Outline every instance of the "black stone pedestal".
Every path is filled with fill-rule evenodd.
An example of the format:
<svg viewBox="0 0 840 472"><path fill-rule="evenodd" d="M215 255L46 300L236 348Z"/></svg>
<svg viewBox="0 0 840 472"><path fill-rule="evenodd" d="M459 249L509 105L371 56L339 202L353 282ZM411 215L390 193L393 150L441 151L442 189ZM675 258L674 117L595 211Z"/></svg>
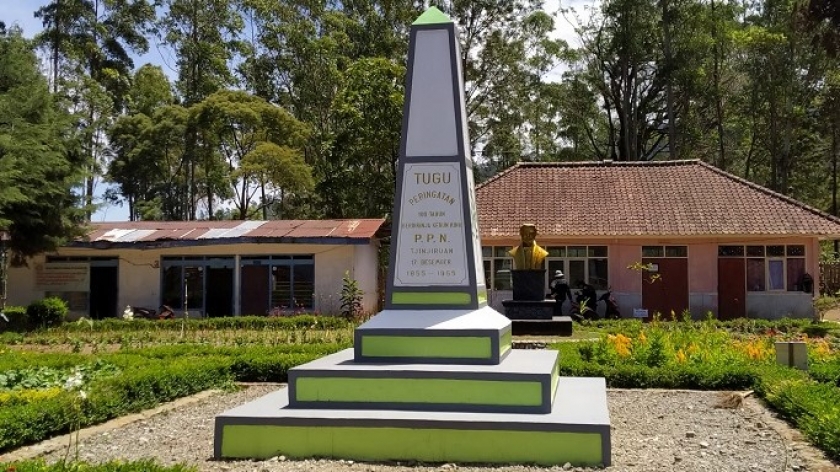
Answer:
<svg viewBox="0 0 840 472"><path fill-rule="evenodd" d="M516 320L512 321L512 333L517 336L522 335L538 335L571 336L573 331L573 321L571 317L567 316L557 316L550 319Z"/></svg>
<svg viewBox="0 0 840 472"><path fill-rule="evenodd" d="M543 299L539 301L504 300L502 303L504 307L504 313L506 317L512 320L529 319L543 319L550 320L554 315L555 301Z"/></svg>
<svg viewBox="0 0 840 472"><path fill-rule="evenodd" d="M529 301L503 300L504 315L512 321L512 334L517 335L526 335L543 334L559 336L571 336L573 329L573 319L568 316L554 316L555 300Z"/></svg>

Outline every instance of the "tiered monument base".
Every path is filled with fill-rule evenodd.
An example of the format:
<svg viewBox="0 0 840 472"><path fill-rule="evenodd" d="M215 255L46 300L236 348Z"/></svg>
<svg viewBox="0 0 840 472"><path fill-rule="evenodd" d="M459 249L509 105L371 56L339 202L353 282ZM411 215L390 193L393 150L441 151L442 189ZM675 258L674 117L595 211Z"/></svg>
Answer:
<svg viewBox="0 0 840 472"><path fill-rule="evenodd" d="M327 457L367 461L411 460L429 462L490 463L531 463L545 465L570 463L576 465L610 465L610 426L604 379L559 377L552 410L547 414L457 412L355 409L308 409L288 408L288 390L283 389L216 416L214 457L234 459L267 459L281 454L291 458Z"/></svg>
<svg viewBox="0 0 840 472"><path fill-rule="evenodd" d="M407 460L431 462L519 463L593 465L610 465L610 426L604 378L558 377L558 351L511 349L511 321L489 307L470 310L384 311L356 329L356 346L289 370L289 387L216 416L214 456L218 459L264 459L280 455L293 458L322 457L372 461Z"/></svg>

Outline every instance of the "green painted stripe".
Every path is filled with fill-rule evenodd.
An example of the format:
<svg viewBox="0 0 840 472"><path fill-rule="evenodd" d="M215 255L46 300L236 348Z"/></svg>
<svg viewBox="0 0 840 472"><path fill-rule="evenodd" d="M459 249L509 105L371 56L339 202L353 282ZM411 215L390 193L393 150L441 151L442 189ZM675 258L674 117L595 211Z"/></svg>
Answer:
<svg viewBox="0 0 840 472"><path fill-rule="evenodd" d="M428 9L419 17L415 21L412 25L432 24L449 23L453 21L444 13L437 8L433 6Z"/></svg>
<svg viewBox="0 0 840 472"><path fill-rule="evenodd" d="M293 458L326 457L367 461L409 460L440 463L449 462L474 463L534 463L542 465L553 465L569 463L576 466L593 466L606 462L602 455L601 435L597 433L528 431L437 429L316 426L228 425L222 431L221 456L231 459L265 459L281 455Z"/></svg>
<svg viewBox="0 0 840 472"><path fill-rule="evenodd" d="M532 381L505 381L442 379L354 378L343 377L303 377L296 380L296 400L301 401L346 402L446 404L524 406L539 406L543 403L541 383Z"/></svg>
<svg viewBox="0 0 840 472"><path fill-rule="evenodd" d="M468 305L472 302L472 298L469 293L459 292L392 292L392 304L399 304L424 305Z"/></svg>
<svg viewBox="0 0 840 472"><path fill-rule="evenodd" d="M503 355L504 353L512 348L512 330L508 330L501 336L500 341L500 355Z"/></svg>
<svg viewBox="0 0 840 472"><path fill-rule="evenodd" d="M408 357L475 359L487 359L491 357L491 337L449 337L415 336L362 335L361 343L363 356L376 357Z"/></svg>

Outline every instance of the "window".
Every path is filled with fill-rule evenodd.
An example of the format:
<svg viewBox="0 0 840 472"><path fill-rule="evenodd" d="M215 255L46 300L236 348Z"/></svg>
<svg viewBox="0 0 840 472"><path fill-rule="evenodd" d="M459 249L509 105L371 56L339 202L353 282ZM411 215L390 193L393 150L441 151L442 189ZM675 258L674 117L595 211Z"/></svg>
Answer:
<svg viewBox="0 0 840 472"><path fill-rule="evenodd" d="M578 281L586 281L597 289L605 290L609 287L608 268L608 246L550 246L545 248L548 252L545 263L546 273L546 285L557 269L563 271L569 283L573 285ZM485 278L489 288L496 290L512 290L512 285L511 279L512 261L508 254L509 246L482 247Z"/></svg>
<svg viewBox="0 0 840 472"><path fill-rule="evenodd" d="M214 315L225 316L232 314L232 275L234 264L234 257L164 257L161 264L162 284L162 304L177 310L197 311L203 313L210 312Z"/></svg>
<svg viewBox="0 0 840 472"><path fill-rule="evenodd" d="M747 246L719 246L719 257L746 257L746 282L747 290L753 292L778 291L797 291L802 290L802 278L805 273L805 245L749 245Z"/></svg>
<svg viewBox="0 0 840 472"><path fill-rule="evenodd" d="M269 309L291 310L298 309L314 309L314 257L310 255L275 255L273 256L254 256L242 257L242 266L267 266L269 270L268 275L269 279L265 281L269 286L268 299L260 303L268 303ZM265 280L263 275L261 279Z"/></svg>
<svg viewBox="0 0 840 472"><path fill-rule="evenodd" d="M642 258L687 258L688 254L687 246L642 246Z"/></svg>

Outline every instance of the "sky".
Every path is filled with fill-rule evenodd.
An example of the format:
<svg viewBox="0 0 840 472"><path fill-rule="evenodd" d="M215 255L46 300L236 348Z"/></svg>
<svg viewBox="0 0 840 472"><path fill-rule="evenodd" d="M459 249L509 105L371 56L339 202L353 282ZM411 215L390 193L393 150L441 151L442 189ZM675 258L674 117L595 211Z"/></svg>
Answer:
<svg viewBox="0 0 840 472"><path fill-rule="evenodd" d="M9 26L16 24L22 27L25 37L32 37L43 29L40 20L34 17L34 12L49 2L49 0L0 0L0 21L4 22ZM148 53L132 57L137 68L147 63L161 66L173 81L175 74L174 59L168 49L158 44L152 39ZM561 0L546 0L544 9L547 13L554 14L558 12L561 6L565 8L573 8L581 18L588 18L588 9L598 0L566 0L561 4ZM105 204L100 200L101 207L92 217L93 222L112 221L128 221L128 210L127 206ZM555 38L565 39L573 48L579 46L574 29L569 20L558 14L556 18ZM549 80L559 80L563 70L560 66L549 72ZM95 194L100 197L107 188L107 183L98 182Z"/></svg>

